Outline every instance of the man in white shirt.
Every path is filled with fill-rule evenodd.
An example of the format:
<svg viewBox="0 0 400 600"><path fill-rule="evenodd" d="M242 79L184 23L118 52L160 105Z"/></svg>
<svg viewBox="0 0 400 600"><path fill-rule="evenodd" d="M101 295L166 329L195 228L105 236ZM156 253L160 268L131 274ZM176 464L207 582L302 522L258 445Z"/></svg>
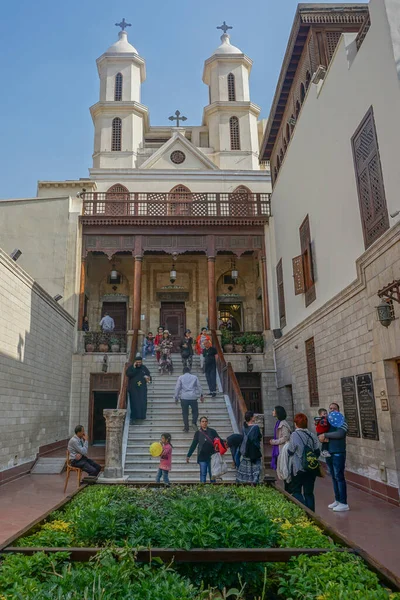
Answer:
<svg viewBox="0 0 400 600"><path fill-rule="evenodd" d="M101 320L100 323L100 327L101 327L103 332L110 332L114 331L115 325L115 323L112 317L107 313L106 312L104 316Z"/></svg>
<svg viewBox="0 0 400 600"><path fill-rule="evenodd" d="M75 426L75 435L70 440L68 444L68 448L71 465L79 468L86 472L90 476L96 477L101 470L101 466L96 463L87 457L88 447L88 439L86 434L82 425Z"/></svg>
<svg viewBox="0 0 400 600"><path fill-rule="evenodd" d="M192 410L192 415L193 429L197 432L198 406L198 399L200 396L200 401L203 402L203 392L198 377L190 373L190 367L184 367L183 374L178 378L175 390L175 403L181 402L183 420L184 422L184 432L189 432L189 406Z"/></svg>

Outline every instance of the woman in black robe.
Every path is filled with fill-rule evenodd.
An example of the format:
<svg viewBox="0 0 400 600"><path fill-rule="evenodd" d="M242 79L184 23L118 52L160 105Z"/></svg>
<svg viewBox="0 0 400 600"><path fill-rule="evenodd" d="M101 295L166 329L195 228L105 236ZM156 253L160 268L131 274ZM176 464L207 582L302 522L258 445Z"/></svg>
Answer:
<svg viewBox="0 0 400 600"><path fill-rule="evenodd" d="M147 385L151 380L150 372L147 367L142 364L142 357L138 354L134 363L127 369L126 374L129 379L128 388L131 412L130 417L130 422L145 420L147 411Z"/></svg>

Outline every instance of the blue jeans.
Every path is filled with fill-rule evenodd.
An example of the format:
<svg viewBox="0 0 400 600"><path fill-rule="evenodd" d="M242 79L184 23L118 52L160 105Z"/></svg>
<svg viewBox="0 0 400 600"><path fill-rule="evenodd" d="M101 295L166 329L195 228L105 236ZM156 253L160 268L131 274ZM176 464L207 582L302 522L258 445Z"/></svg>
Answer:
<svg viewBox="0 0 400 600"><path fill-rule="evenodd" d="M157 483L160 483L161 477L163 477L163 483L170 485L169 477L169 473L168 470L166 470L159 468L157 473L156 480Z"/></svg>
<svg viewBox="0 0 400 600"><path fill-rule="evenodd" d="M210 481L213 482L214 480L212 479L211 470L211 459L207 460L209 461L202 461L198 463L200 467L200 482L202 483L206 483L207 477L207 472L209 473Z"/></svg>
<svg viewBox="0 0 400 600"><path fill-rule="evenodd" d="M335 500L343 504L347 504L347 487L344 473L345 469L346 453L333 453L331 456L326 458L326 462L328 466L329 471L332 478L333 486L334 490Z"/></svg>

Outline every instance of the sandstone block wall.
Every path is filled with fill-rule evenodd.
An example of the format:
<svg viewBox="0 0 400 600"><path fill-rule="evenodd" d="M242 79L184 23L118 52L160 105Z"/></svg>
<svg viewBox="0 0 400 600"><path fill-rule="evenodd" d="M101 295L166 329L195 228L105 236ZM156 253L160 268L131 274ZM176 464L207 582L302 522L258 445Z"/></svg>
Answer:
<svg viewBox="0 0 400 600"><path fill-rule="evenodd" d="M74 319L64 310L14 261L0 249L0 441L0 471L31 461L35 458L40 446L52 443L67 438L69 431L71 364L74 324Z"/></svg>

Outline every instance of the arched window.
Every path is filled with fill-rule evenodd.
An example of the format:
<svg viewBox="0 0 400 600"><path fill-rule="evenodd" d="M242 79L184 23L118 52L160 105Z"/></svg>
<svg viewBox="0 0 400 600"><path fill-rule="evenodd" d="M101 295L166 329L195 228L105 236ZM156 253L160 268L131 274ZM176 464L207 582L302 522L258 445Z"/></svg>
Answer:
<svg viewBox="0 0 400 600"><path fill-rule="evenodd" d="M289 142L291 137L291 133L289 123L287 123L286 126L286 137L288 142Z"/></svg>
<svg viewBox="0 0 400 600"><path fill-rule="evenodd" d="M306 76L306 85L305 83L306 90L308 90L311 80L311 75L310 71L307 71Z"/></svg>
<svg viewBox="0 0 400 600"><path fill-rule="evenodd" d="M117 183L112 186L108 189L106 194L105 211L105 215L111 215L115 216L131 214L131 210L130 206L135 206L129 203L129 191L126 187L121 184Z"/></svg>
<svg viewBox="0 0 400 600"><path fill-rule="evenodd" d="M277 167L274 167L274 180L276 180L278 172Z"/></svg>
<svg viewBox="0 0 400 600"><path fill-rule="evenodd" d="M284 152L286 153L287 147L287 141L285 137L283 141L284 148Z"/></svg>
<svg viewBox="0 0 400 600"><path fill-rule="evenodd" d="M238 117L234 116L229 119L230 133L230 138L231 150L240 150L240 141L239 122Z"/></svg>
<svg viewBox="0 0 400 600"><path fill-rule="evenodd" d="M236 101L235 84L235 76L231 73L229 73L227 78L228 84L228 100L231 101Z"/></svg>
<svg viewBox="0 0 400 600"><path fill-rule="evenodd" d="M284 156L283 150L281 148L280 153L279 158L280 156L280 162L282 163Z"/></svg>
<svg viewBox="0 0 400 600"><path fill-rule="evenodd" d="M115 87L114 100L117 101L122 101L122 93L123 77L121 73L117 73L115 77Z"/></svg>
<svg viewBox="0 0 400 600"><path fill-rule="evenodd" d="M233 192L231 197L230 208L230 216L242 216L244 208L246 210L248 215L255 215L256 213L257 207L255 199L255 196L248 187L241 185L236 188Z"/></svg>
<svg viewBox="0 0 400 600"><path fill-rule="evenodd" d="M296 113L296 118L298 117L300 112L301 106L299 101L297 101L296 104L295 115Z"/></svg>
<svg viewBox="0 0 400 600"><path fill-rule="evenodd" d="M300 97L301 105L304 101L305 97L305 87L303 83L301 83L300 92Z"/></svg>
<svg viewBox="0 0 400 600"><path fill-rule="evenodd" d="M293 132L295 126L296 120L293 114L292 113L290 120L291 133L292 132Z"/></svg>
<svg viewBox="0 0 400 600"><path fill-rule="evenodd" d="M121 151L122 137L121 139L122 127L122 123L121 118L117 117L113 119L112 124L112 145L111 150L114 151Z"/></svg>
<svg viewBox="0 0 400 600"><path fill-rule="evenodd" d="M192 197L190 189L183 185L179 184L172 189L169 194L169 211L171 215L185 215L187 216L191 214L191 207Z"/></svg>
<svg viewBox="0 0 400 600"><path fill-rule="evenodd" d="M281 161L279 155L277 157L277 168L278 172L279 172L281 164Z"/></svg>

